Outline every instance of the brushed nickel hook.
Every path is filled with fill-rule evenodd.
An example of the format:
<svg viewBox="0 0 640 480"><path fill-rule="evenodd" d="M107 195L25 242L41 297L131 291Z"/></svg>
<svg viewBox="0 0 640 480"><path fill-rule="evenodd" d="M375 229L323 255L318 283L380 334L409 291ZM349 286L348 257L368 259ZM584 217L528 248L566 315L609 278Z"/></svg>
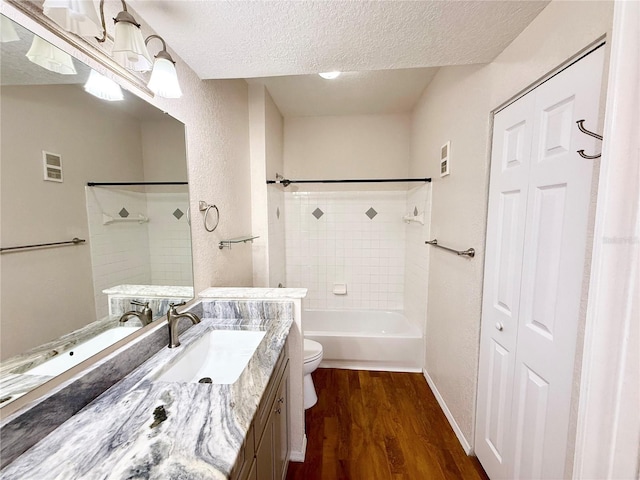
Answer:
<svg viewBox="0 0 640 480"><path fill-rule="evenodd" d="M583 126L585 120L581 119L576 122L580 131L585 134L595 138L601 141L604 140L602 136L588 130ZM576 151L582 158L589 159L595 159L601 157L601 154L593 155L589 155L585 154L583 149Z"/></svg>

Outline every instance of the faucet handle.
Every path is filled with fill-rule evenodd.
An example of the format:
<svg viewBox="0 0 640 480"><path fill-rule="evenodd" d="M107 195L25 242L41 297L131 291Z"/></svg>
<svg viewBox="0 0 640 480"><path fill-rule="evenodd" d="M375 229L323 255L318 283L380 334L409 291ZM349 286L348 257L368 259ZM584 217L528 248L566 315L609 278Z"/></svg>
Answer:
<svg viewBox="0 0 640 480"><path fill-rule="evenodd" d="M170 303L169 306L169 311L172 313L177 313L176 311L176 307L178 307L186 305L186 301L183 301L179 303Z"/></svg>
<svg viewBox="0 0 640 480"><path fill-rule="evenodd" d="M139 306L141 306L145 308L149 308L149 302L142 302L137 300L133 300L129 303L132 305Z"/></svg>

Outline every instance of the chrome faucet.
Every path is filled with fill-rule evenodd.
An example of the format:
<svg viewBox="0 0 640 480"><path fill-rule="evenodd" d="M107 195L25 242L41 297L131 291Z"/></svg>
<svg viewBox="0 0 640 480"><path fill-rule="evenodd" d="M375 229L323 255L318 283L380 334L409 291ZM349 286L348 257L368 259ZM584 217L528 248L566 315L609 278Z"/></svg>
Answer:
<svg viewBox="0 0 640 480"><path fill-rule="evenodd" d="M186 302L180 302L182 303L175 304L171 303L167 315L169 334L169 348L174 348L180 346L177 327L178 320L182 318L187 318L191 320L194 325L200 323L200 318L196 315L190 312L178 313L175 308L186 304Z"/></svg>
<svg viewBox="0 0 640 480"><path fill-rule="evenodd" d="M141 302L134 300L129 303L136 306L141 306L143 307L142 311L138 311L134 310L124 313L119 319L119 323L122 324L128 321L132 317L137 317L141 322L143 326L149 325L153 319L152 310L149 306L149 302Z"/></svg>

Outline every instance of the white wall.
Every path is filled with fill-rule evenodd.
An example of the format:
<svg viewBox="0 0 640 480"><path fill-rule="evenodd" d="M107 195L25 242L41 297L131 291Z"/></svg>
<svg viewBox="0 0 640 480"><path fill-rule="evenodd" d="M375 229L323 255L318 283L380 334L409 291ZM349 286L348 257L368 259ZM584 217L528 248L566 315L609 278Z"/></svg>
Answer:
<svg viewBox="0 0 640 480"><path fill-rule="evenodd" d="M2 186L1 190L2 246L7 246L62 241L76 237L87 239L89 234L85 204L85 186L87 181L104 179L123 181L142 177L140 130L137 120L115 110L99 111L91 106L101 101L86 94L79 85L71 86L2 86ZM79 246L8 253L0 257L2 269L2 358L6 358L56 338L95 320L91 262L89 244ZM43 181L42 149L63 155L64 183ZM38 296L38 302L28 300L34 295Z"/></svg>
<svg viewBox="0 0 640 480"><path fill-rule="evenodd" d="M430 258L425 362L427 371L452 414L461 435L472 444L480 325L489 157L490 125L490 111L611 29L612 2L571 2L553 1L539 15L508 48L489 65L441 68L427 88L413 113L412 130L411 175L433 177L433 198L431 236L456 248L474 247L477 253L476 258L470 261L433 249ZM440 146L451 139L451 176L439 179L438 161Z"/></svg>
<svg viewBox="0 0 640 480"><path fill-rule="evenodd" d="M269 186L267 190L269 265L268 286L275 287L281 284L286 287L285 228L284 219L285 209L284 192L281 186ZM271 180L275 179L276 173L282 174L284 170L284 118L267 90L265 88L265 123L266 145L266 178Z"/></svg>
<svg viewBox="0 0 640 480"><path fill-rule="evenodd" d="M411 123L410 114L328 116L306 117L286 117L284 124L284 174L287 179L298 179L394 178L407 176L409 167ZM306 185L302 186L289 186L287 191L322 189L328 187ZM374 189L376 184L359 184L357 190ZM338 185L330 185L332 190L340 189ZM389 188L398 189L398 184L391 184Z"/></svg>
<svg viewBox="0 0 640 480"><path fill-rule="evenodd" d="M284 203L281 189L277 187L267 187L266 179L275 179L275 174L283 172L283 118L265 87L258 83L250 83L249 88L251 171L252 234L261 237L253 241L251 249L253 260L253 286L277 287L279 283L284 284L284 226L280 219L284 217Z"/></svg>
<svg viewBox="0 0 640 480"><path fill-rule="evenodd" d="M185 126L171 117L164 120L144 120L140 122L140 130L142 146L142 158L145 182L160 182L164 181L181 182L188 181L187 172L185 165L186 160L185 139ZM149 192L158 192L160 187L147 187Z"/></svg>

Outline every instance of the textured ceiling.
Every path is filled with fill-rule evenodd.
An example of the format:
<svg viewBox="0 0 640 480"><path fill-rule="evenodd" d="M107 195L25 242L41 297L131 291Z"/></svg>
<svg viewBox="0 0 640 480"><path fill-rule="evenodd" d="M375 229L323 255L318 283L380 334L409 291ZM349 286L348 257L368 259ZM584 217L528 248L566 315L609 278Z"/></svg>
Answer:
<svg viewBox="0 0 640 480"><path fill-rule="evenodd" d="M308 74L331 70L364 71L466 64L489 62L507 46L533 19L547 5L547 1L285 1L277 1L129 0L130 4L154 30L164 37L168 44L202 79L223 78L242 78Z"/></svg>
<svg viewBox="0 0 640 480"><path fill-rule="evenodd" d="M348 72L333 80L326 80L315 74L309 75L274 77L266 77L247 80L251 83L261 83L266 86L282 114L287 116L336 115L394 113L411 111L421 94L435 74L438 68L417 68L363 72Z"/></svg>

